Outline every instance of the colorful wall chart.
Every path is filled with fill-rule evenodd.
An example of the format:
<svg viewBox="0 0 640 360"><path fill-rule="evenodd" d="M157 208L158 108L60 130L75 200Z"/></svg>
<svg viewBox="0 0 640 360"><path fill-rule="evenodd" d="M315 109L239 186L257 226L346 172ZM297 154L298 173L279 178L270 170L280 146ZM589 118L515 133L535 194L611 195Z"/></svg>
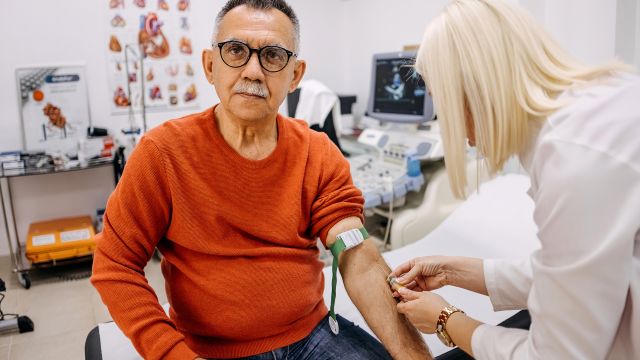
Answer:
<svg viewBox="0 0 640 360"><path fill-rule="evenodd" d="M190 28L190 0L105 0L109 9L108 39L104 42L108 53L108 71L112 114L123 114L128 112L130 101L135 110L140 110L143 96L147 111L159 111L197 108L198 91L194 79L195 59L191 43ZM145 54L143 66L139 62L139 53ZM141 77L144 77L144 91L141 87ZM128 65L125 61L125 50L128 56ZM128 81L130 86L130 95L127 85ZM127 77L127 65L130 72ZM126 49L128 44L132 50Z"/></svg>

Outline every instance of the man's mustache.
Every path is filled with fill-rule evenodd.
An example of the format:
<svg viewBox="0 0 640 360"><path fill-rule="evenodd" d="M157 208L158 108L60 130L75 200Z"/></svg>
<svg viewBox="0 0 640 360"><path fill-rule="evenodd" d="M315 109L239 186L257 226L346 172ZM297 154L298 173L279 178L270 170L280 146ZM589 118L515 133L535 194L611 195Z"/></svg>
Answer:
<svg viewBox="0 0 640 360"><path fill-rule="evenodd" d="M250 95L265 98L269 96L269 92L267 88L260 82L244 81L237 83L233 89L235 93Z"/></svg>

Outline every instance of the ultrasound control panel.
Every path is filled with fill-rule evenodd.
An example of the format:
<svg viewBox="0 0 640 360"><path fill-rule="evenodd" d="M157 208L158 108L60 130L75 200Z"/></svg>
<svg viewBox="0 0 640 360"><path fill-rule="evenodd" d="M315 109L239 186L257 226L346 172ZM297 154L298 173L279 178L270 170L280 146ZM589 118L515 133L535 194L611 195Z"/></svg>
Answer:
<svg viewBox="0 0 640 360"><path fill-rule="evenodd" d="M369 128L363 131L357 141L376 149L376 155L361 155L350 159L352 177L356 186L362 191L365 198L365 209L386 205L392 203L402 205L407 193L412 191L419 192L426 181L420 170L420 160L442 159L442 147L439 134L399 131L392 131Z"/></svg>
<svg viewBox="0 0 640 360"><path fill-rule="evenodd" d="M361 155L350 159L352 177L355 184L362 192L365 199L364 209L368 209L391 203L400 200L404 200L405 195L411 191L419 191L424 184L424 178L421 172L415 176L409 176L407 172L406 166L400 166L400 164L383 161L378 157L369 155Z"/></svg>

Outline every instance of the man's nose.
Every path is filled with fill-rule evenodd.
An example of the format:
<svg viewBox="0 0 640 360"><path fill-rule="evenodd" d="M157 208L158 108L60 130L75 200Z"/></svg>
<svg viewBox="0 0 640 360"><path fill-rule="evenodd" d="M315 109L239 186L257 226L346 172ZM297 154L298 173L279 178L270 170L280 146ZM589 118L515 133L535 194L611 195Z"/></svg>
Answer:
<svg viewBox="0 0 640 360"><path fill-rule="evenodd" d="M243 72L243 77L252 80L262 80L264 77L264 73L262 67L260 63L259 57L257 52L252 52L248 62L245 66Z"/></svg>

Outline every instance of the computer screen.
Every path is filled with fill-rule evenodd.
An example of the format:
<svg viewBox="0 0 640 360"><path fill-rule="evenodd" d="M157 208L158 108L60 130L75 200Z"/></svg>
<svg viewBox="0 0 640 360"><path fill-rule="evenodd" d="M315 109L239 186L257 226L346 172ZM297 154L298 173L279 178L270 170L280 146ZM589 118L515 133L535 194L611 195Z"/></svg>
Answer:
<svg viewBox="0 0 640 360"><path fill-rule="evenodd" d="M368 107L368 115L375 119L386 122L413 123L420 123L432 120L433 116L433 105L423 80L413 69L416 52L397 52L393 53L374 54L373 59L370 96Z"/></svg>

